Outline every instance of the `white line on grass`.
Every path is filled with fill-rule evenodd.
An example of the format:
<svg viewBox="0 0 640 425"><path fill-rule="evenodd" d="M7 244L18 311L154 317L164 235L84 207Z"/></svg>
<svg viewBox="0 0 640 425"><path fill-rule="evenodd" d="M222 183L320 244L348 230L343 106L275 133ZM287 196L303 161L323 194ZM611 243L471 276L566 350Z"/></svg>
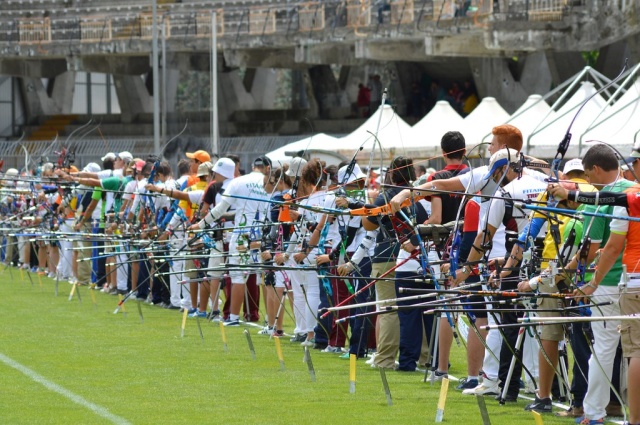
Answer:
<svg viewBox="0 0 640 425"><path fill-rule="evenodd" d="M25 366L0 353L0 360L5 364L21 372L37 383L39 383L48 389L61 395L67 398L75 403L87 408L96 414L110 421L115 424L122 425L130 425L130 422L123 418L113 414L105 408L95 404L76 394L47 379L41 375Z"/></svg>

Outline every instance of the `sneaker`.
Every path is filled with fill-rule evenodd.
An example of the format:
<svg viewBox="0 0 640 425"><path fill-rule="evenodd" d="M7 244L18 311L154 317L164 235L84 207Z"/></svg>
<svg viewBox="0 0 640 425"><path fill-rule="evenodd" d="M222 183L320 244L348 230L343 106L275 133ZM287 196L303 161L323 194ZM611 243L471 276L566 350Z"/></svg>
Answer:
<svg viewBox="0 0 640 425"><path fill-rule="evenodd" d="M560 417L572 418L576 418L584 416L584 411L583 407L579 407L571 406L572 407L567 410L561 411L555 413L555 416Z"/></svg>
<svg viewBox="0 0 640 425"><path fill-rule="evenodd" d="M68 282L73 285L76 284L77 284L78 280L76 279L78 278L72 277L70 278L69 278ZM103 291L104 293L104 290Z"/></svg>
<svg viewBox="0 0 640 425"><path fill-rule="evenodd" d="M55 274L57 273L51 272L46 276L51 279L56 279L57 275Z"/></svg>
<svg viewBox="0 0 640 425"><path fill-rule="evenodd" d="M500 391L498 384L498 382L485 377L482 383L472 389L463 390L462 394L469 395L499 395Z"/></svg>
<svg viewBox="0 0 640 425"><path fill-rule="evenodd" d="M427 381L429 381L433 380L434 382L438 382L442 381L443 378L448 378L448 374L449 373L436 370L435 371L431 371L428 376Z"/></svg>
<svg viewBox="0 0 640 425"><path fill-rule="evenodd" d="M552 413L552 402L550 397L540 399L536 394L535 401L527 405L524 409L526 411L534 411L540 413Z"/></svg>
<svg viewBox="0 0 640 425"><path fill-rule="evenodd" d="M596 425L605 423L603 418L597 419L589 419L585 416L584 416L577 418L575 421L576 424L583 425Z"/></svg>
<svg viewBox="0 0 640 425"><path fill-rule="evenodd" d="M474 389L479 385L479 383L478 379L468 379L468 377L465 377L460 380L458 385L456 387L457 390L461 390Z"/></svg>
<svg viewBox="0 0 640 425"><path fill-rule="evenodd" d="M118 293L118 292L117 288L112 288L108 290L108 294L111 295L117 295Z"/></svg>
<svg viewBox="0 0 640 425"><path fill-rule="evenodd" d="M323 350L327 348L328 346L328 344L323 342L315 342L315 338L313 348L319 350Z"/></svg>
<svg viewBox="0 0 640 425"><path fill-rule="evenodd" d="M312 339L305 339L300 345L304 347L312 347L315 345L315 341L312 337Z"/></svg>
<svg viewBox="0 0 640 425"><path fill-rule="evenodd" d="M377 353L376 354L375 352L370 355L369 359L368 359L364 362L369 365L373 365L375 360Z"/></svg>
<svg viewBox="0 0 640 425"><path fill-rule="evenodd" d="M221 315L218 313L220 312L212 312L210 316L210 321L214 323L219 323L221 320Z"/></svg>
<svg viewBox="0 0 640 425"><path fill-rule="evenodd" d="M188 316L191 317L206 318L207 314L206 312L197 311L193 313Z"/></svg>
<svg viewBox="0 0 640 425"><path fill-rule="evenodd" d="M236 327L240 326L240 323L238 319L234 320L229 319L229 320L224 322L224 326L227 327Z"/></svg>
<svg viewBox="0 0 640 425"><path fill-rule="evenodd" d="M26 270L30 270L28 269L30 268L28 264L24 263L26 264L22 264L19 268Z"/></svg>
<svg viewBox="0 0 640 425"><path fill-rule="evenodd" d="M37 273L39 269L37 268L39 267L35 267L35 266L29 270L31 271L29 272L33 273ZM27 267L28 269L28 266Z"/></svg>
<svg viewBox="0 0 640 425"><path fill-rule="evenodd" d="M175 306L171 304L167 304L164 308L170 310L180 310L180 308L179 306Z"/></svg>
<svg viewBox="0 0 640 425"><path fill-rule="evenodd" d="M270 335L274 333L274 328L269 326L266 326L256 333L259 335Z"/></svg>
<svg viewBox="0 0 640 425"><path fill-rule="evenodd" d="M306 333L299 333L301 334L297 334L293 337L290 340L291 343L295 343L299 342L301 343L306 341L307 337Z"/></svg>
<svg viewBox="0 0 640 425"><path fill-rule="evenodd" d="M607 418L608 417L623 417L624 413L620 404L614 403L610 403L606 406L605 410Z"/></svg>
<svg viewBox="0 0 640 425"><path fill-rule="evenodd" d="M189 308L187 311L188 315L192 315L194 313L198 311L198 309L196 308Z"/></svg>
<svg viewBox="0 0 640 425"><path fill-rule="evenodd" d="M326 345L328 346L321 352L330 353L338 354L336 353L342 353L342 348L340 347L334 347L330 345Z"/></svg>
<svg viewBox="0 0 640 425"><path fill-rule="evenodd" d="M343 354L339 356L339 358L344 360L348 360L350 359L350 355L351 355L348 351L347 353L343 353Z"/></svg>

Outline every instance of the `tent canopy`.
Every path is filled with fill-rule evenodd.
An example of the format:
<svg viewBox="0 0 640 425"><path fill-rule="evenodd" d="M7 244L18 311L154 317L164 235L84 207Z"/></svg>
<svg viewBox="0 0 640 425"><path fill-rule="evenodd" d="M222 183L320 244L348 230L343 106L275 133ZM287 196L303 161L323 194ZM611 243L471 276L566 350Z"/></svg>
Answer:
<svg viewBox="0 0 640 425"><path fill-rule="evenodd" d="M426 155L439 153L440 148L440 142L443 134L449 131L460 131L463 123L463 118L452 108L448 101L438 101L431 111L412 127L412 136L410 140L405 143L405 147L419 147L425 150Z"/></svg>
<svg viewBox="0 0 640 425"><path fill-rule="evenodd" d="M491 132L492 128L496 126L504 123L509 119L509 115L500 105L494 97L485 97L480 103L464 120L462 129L462 133L464 134L468 151L482 142L485 135Z"/></svg>

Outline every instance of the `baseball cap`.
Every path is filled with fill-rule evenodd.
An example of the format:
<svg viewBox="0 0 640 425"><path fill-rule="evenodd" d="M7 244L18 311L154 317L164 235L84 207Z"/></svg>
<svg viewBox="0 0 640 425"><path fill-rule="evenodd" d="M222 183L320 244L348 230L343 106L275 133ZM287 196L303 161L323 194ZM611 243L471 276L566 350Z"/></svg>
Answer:
<svg viewBox="0 0 640 425"><path fill-rule="evenodd" d="M206 176L210 174L212 168L212 164L208 161L207 161L200 164L199 164L196 175L197 177Z"/></svg>
<svg viewBox="0 0 640 425"><path fill-rule="evenodd" d="M116 158L116 154L112 152L110 152L108 153L100 159L103 161L104 161L108 159L115 160Z"/></svg>
<svg viewBox="0 0 640 425"><path fill-rule="evenodd" d="M367 177L361 170L358 164L355 164L352 171L346 176L348 166L350 165L346 165L340 168L338 172L338 182L341 184L349 184L357 180L362 179Z"/></svg>
<svg viewBox="0 0 640 425"><path fill-rule="evenodd" d="M253 166L267 166L271 167L272 166L272 162L268 157L263 155L255 159L253 163Z"/></svg>
<svg viewBox="0 0 640 425"><path fill-rule="evenodd" d="M630 166L634 163L640 159L640 157L635 156L631 155L633 156L626 157L624 160L620 161L621 166L626 164L626 165Z"/></svg>
<svg viewBox="0 0 640 425"><path fill-rule="evenodd" d="M102 169L101 168L97 163L93 162L90 163L89 163L83 168L83 172L97 173L98 172Z"/></svg>
<svg viewBox="0 0 640 425"><path fill-rule="evenodd" d="M291 160L288 170L285 173L286 176L293 177L300 176L301 174L302 169L306 166L307 162L306 160L300 157L296 157Z"/></svg>
<svg viewBox="0 0 640 425"><path fill-rule="evenodd" d="M198 150L192 153L186 152L186 157L191 159L195 159L202 163L206 162L210 162L211 158L209 153L203 150Z"/></svg>
<svg viewBox="0 0 640 425"><path fill-rule="evenodd" d="M235 172L235 163L229 158L220 158L213 166L212 171L223 176L227 178L234 178Z"/></svg>
<svg viewBox="0 0 640 425"><path fill-rule="evenodd" d="M129 162L133 160L133 157L131 153L127 151L122 151L124 152L120 152L117 156L125 162Z"/></svg>
<svg viewBox="0 0 640 425"><path fill-rule="evenodd" d="M582 161L580 158L576 158L570 160L565 163L563 170L563 174L566 174L572 171L584 171L584 167L583 166Z"/></svg>
<svg viewBox="0 0 640 425"><path fill-rule="evenodd" d="M483 179L488 180L495 171L496 170L501 167L507 165L511 162L517 161L518 157L518 150L508 148L504 148L496 152L491 156L489 166L489 171Z"/></svg>
<svg viewBox="0 0 640 425"><path fill-rule="evenodd" d="M134 168L137 172L141 172L145 165L146 165L146 161L145 161L141 159L137 159L134 164L133 166Z"/></svg>

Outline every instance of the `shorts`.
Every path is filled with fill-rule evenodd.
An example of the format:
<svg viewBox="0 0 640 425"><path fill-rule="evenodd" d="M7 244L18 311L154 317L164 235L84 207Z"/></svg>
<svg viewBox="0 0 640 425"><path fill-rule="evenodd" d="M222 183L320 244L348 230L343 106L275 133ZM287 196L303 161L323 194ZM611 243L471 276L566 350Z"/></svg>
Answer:
<svg viewBox="0 0 640 425"><path fill-rule="evenodd" d="M563 325L544 325L537 330L541 340L554 341L560 341L564 339L564 332ZM540 298L538 302L538 308L543 309L563 309L565 306L564 300L559 298ZM559 293L557 285L551 286L541 281L538 286L540 293ZM563 315L560 311L555 312L541 312L537 313L539 317L557 317Z"/></svg>
<svg viewBox="0 0 640 425"><path fill-rule="evenodd" d="M248 251L249 262L243 261L242 262L237 250L237 240L233 239L229 244L229 255L227 263L230 267L229 275L231 278L231 282L235 284L244 284L249 274L255 274L259 266L259 262L257 263L253 261L253 255ZM249 265L244 265L233 270L234 265L242 264L248 264ZM260 259L260 254L258 251L257 255Z"/></svg>
<svg viewBox="0 0 640 425"><path fill-rule="evenodd" d="M624 358L640 358L640 320L626 320L621 322L620 331L623 354ZM625 315L640 313L640 288L629 288L627 292L621 294L619 301L621 313Z"/></svg>
<svg viewBox="0 0 640 425"><path fill-rule="evenodd" d="M215 242L215 247L211 249L208 260L207 268L219 267L225 264L225 251L223 242L221 240ZM208 276L214 279L221 279L225 273L225 270L208 270L207 273Z"/></svg>

